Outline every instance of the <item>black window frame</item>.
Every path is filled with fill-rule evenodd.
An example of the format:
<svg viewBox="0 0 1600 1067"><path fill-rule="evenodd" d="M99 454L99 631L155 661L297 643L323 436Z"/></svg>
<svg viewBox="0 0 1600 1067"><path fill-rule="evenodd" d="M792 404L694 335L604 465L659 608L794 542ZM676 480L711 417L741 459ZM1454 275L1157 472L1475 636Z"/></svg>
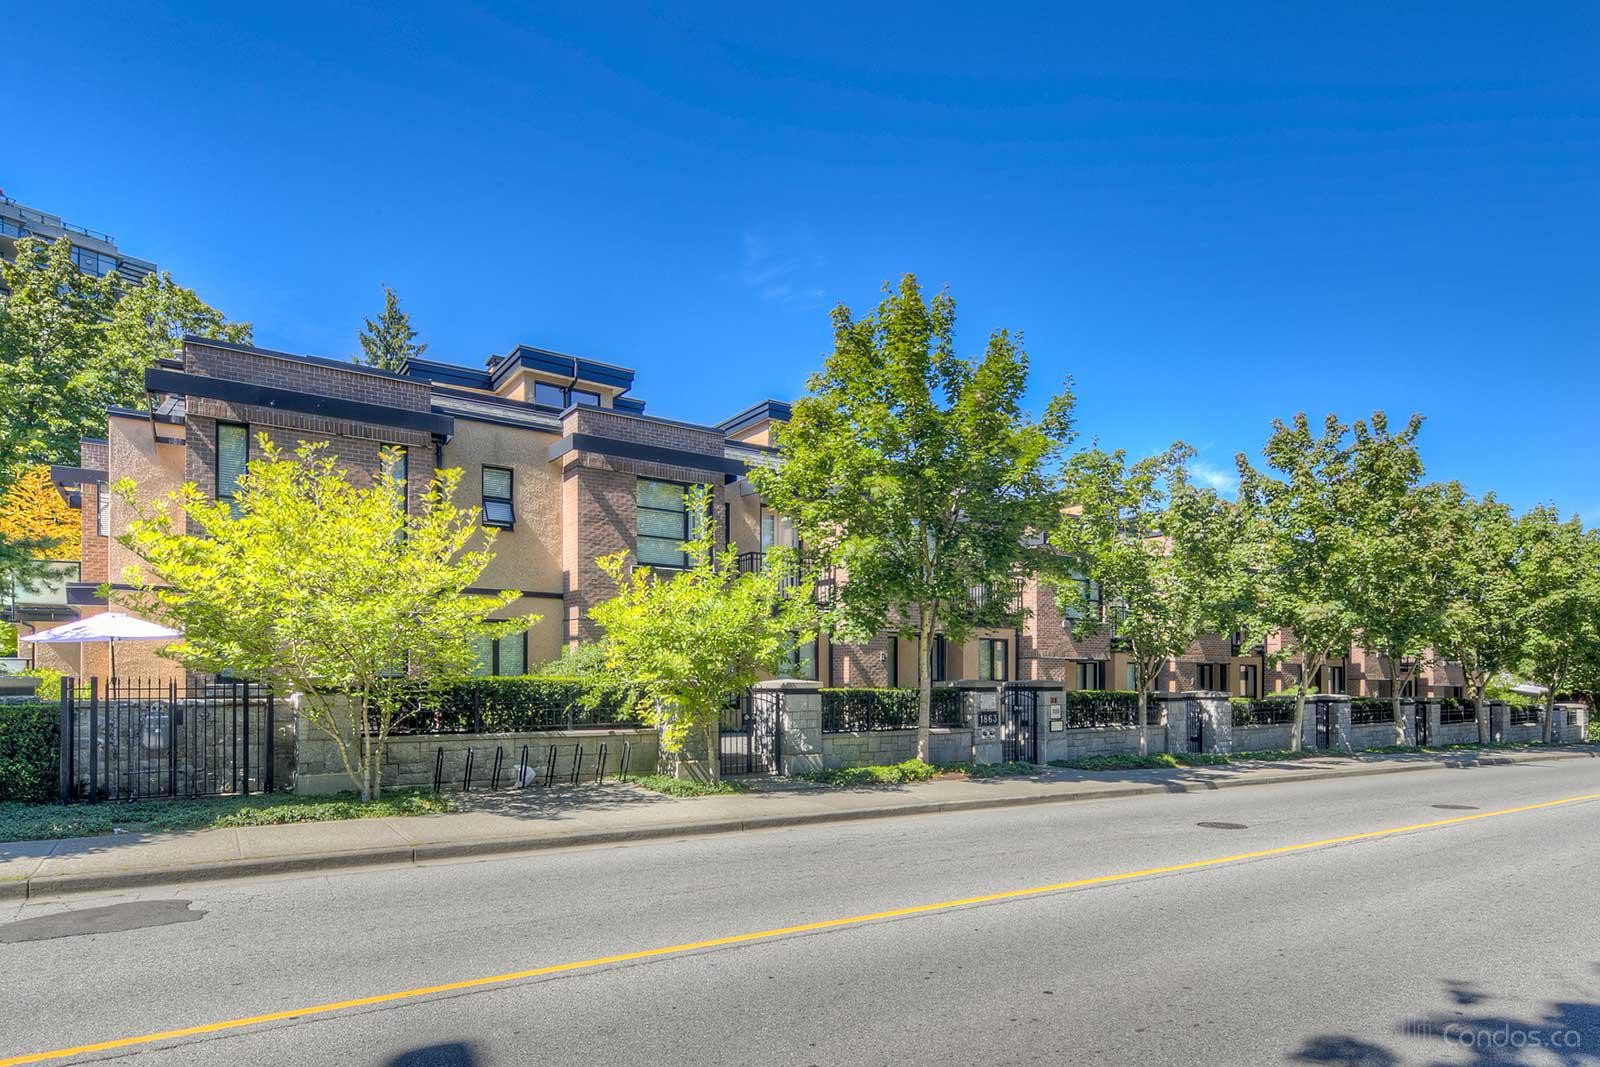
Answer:
<svg viewBox="0 0 1600 1067"><path fill-rule="evenodd" d="M505 635L499 638L493 638L489 639L490 660L487 675L479 675L490 677L526 677L529 672L528 630L523 630L516 634ZM521 645L523 669L520 675L502 675L499 668L501 649L501 642L511 638L520 638Z"/></svg>
<svg viewBox="0 0 1600 1067"><path fill-rule="evenodd" d="M553 407L564 410L567 406L567 388L557 383L535 380L534 385L534 403L542 406ZM540 397L540 392L545 389L554 390L558 398L558 402L552 403Z"/></svg>
<svg viewBox="0 0 1600 1067"><path fill-rule="evenodd" d="M1078 691L1104 691L1106 683L1106 660L1081 660L1077 662L1077 673ZM1089 680L1092 684L1084 685L1086 670L1089 675Z"/></svg>
<svg viewBox="0 0 1600 1067"><path fill-rule="evenodd" d="M682 502L683 535L676 543L683 544L690 540L694 529L689 504L689 492L692 487L691 483L684 483L666 479L637 477L635 487L635 501L636 511L634 529L634 552L636 560L642 565L657 568L673 570L686 570L689 565L688 553L680 549L675 552L681 561L673 564L645 560L639 551L640 537L646 537L654 541L664 541L668 538L654 534L640 535L638 512L644 510L665 514L670 513L665 509L639 505L639 487L645 483L675 486L680 490Z"/></svg>
<svg viewBox="0 0 1600 1067"><path fill-rule="evenodd" d="M1242 697L1253 698L1261 698L1259 667L1254 664L1241 664L1239 670L1240 693Z"/></svg>
<svg viewBox="0 0 1600 1067"><path fill-rule="evenodd" d="M777 673L777 678L815 681L820 679L820 647L818 638L814 636L808 641L796 641L786 653ZM803 661L799 654L800 650L807 647L811 650L809 675L799 672L798 667Z"/></svg>
<svg viewBox="0 0 1600 1067"><path fill-rule="evenodd" d="M948 666L947 643L944 634L936 634L929 653L927 666L930 673L930 682L942 682L946 680Z"/></svg>
<svg viewBox="0 0 1600 1067"><path fill-rule="evenodd" d="M110 537L110 487L108 482L99 480L96 484L96 535L100 537Z"/></svg>
<svg viewBox="0 0 1600 1067"><path fill-rule="evenodd" d="M892 688L898 688L900 684L899 657L899 637L895 634L889 634L886 650L886 684Z"/></svg>
<svg viewBox="0 0 1600 1067"><path fill-rule="evenodd" d="M1009 680L1009 639L981 637L979 641L979 665L978 680L1004 682ZM989 674L985 676L985 667Z"/></svg>
<svg viewBox="0 0 1600 1067"><path fill-rule="evenodd" d="M513 468L489 464L481 464L480 471L481 524L486 527L500 529L514 529L516 520L515 503L515 473ZM490 496L487 492L484 476L489 471L503 472L507 475L508 483L506 497ZM505 521L491 519L489 506L490 501L505 504L510 517Z"/></svg>
<svg viewBox="0 0 1600 1067"><path fill-rule="evenodd" d="M581 406L602 407L602 395L598 391L574 388L569 387L566 391L567 406ZM592 403L578 398L592 398Z"/></svg>
<svg viewBox="0 0 1600 1067"><path fill-rule="evenodd" d="M218 500L232 503L235 499L237 487L237 477L227 493L222 492L223 481L221 464L223 455L222 438L224 430L237 430L243 432L244 444L244 461L240 474L247 470L251 452L249 425L245 423L218 421L216 425L217 436L214 460L215 495Z"/></svg>

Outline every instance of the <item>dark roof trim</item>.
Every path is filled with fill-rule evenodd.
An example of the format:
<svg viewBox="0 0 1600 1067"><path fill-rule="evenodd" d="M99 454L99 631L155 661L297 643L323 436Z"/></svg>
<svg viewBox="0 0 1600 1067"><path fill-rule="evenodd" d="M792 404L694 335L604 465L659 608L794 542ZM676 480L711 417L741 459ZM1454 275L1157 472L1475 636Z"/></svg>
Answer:
<svg viewBox="0 0 1600 1067"><path fill-rule="evenodd" d="M721 456L685 450L665 448L635 441L608 438L587 434L578 433L568 435L551 444L548 459L555 461L570 452L584 452L618 458L676 466L728 475L744 474L748 468L743 462Z"/></svg>
<svg viewBox="0 0 1600 1067"><path fill-rule="evenodd" d="M354 373L410 382L415 380L405 374L367 366L348 360L344 361L315 356L294 354L194 335L185 335L184 342L243 353L282 359L293 362L329 367Z"/></svg>
<svg viewBox="0 0 1600 1067"><path fill-rule="evenodd" d="M716 425L716 429L730 435L740 430L764 421L788 421L791 417L791 408L789 403L768 399L757 403Z"/></svg>
<svg viewBox="0 0 1600 1067"><path fill-rule="evenodd" d="M565 595L560 592L555 592L524 590L515 590L522 598L533 598L563 600ZM472 595L495 595L503 591L499 589L484 587L469 587L463 591Z"/></svg>
<svg viewBox="0 0 1600 1067"><path fill-rule="evenodd" d="M525 345L518 345L493 369L492 376L497 379L502 377L507 367L515 364L531 369L626 390L632 386L635 375L633 370L615 365Z"/></svg>
<svg viewBox="0 0 1600 1067"><path fill-rule="evenodd" d="M411 359L405 363L405 374L412 379L453 386L486 390L491 388L491 379L488 372L457 365L427 360Z"/></svg>
<svg viewBox="0 0 1600 1067"><path fill-rule="evenodd" d="M152 391L203 397L229 402L362 422L382 426L424 431L447 437L454 432L453 419L447 415L372 404L224 379L150 368L145 371L145 387Z"/></svg>
<svg viewBox="0 0 1600 1067"><path fill-rule="evenodd" d="M151 411L130 408L121 406L108 406L105 410L107 415L135 418L146 420L150 419Z"/></svg>
<svg viewBox="0 0 1600 1067"><path fill-rule="evenodd" d="M80 485L92 482L104 481L108 479L108 471L72 466L52 465L50 469L52 482L63 485L75 484Z"/></svg>
<svg viewBox="0 0 1600 1067"><path fill-rule="evenodd" d="M613 398L613 409L641 415L645 410L645 401L619 395Z"/></svg>

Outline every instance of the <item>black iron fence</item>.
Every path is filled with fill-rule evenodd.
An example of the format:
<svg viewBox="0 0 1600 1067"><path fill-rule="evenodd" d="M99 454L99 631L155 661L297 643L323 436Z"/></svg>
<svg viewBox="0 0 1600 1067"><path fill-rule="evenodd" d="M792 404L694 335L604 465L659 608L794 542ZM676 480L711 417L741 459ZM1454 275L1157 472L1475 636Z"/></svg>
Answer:
<svg viewBox="0 0 1600 1067"><path fill-rule="evenodd" d="M1138 725L1138 693L1128 691L1070 690L1063 693L1063 719L1066 729L1082 729L1116 727L1133 727ZM1160 724L1161 706L1147 697L1146 725Z"/></svg>
<svg viewBox="0 0 1600 1067"><path fill-rule="evenodd" d="M1352 725L1377 725L1393 722L1394 713L1392 704L1389 700L1381 698L1352 698L1350 702Z"/></svg>
<svg viewBox="0 0 1600 1067"><path fill-rule="evenodd" d="M1288 725L1293 723L1295 706L1293 699L1279 698L1238 698L1231 701L1234 726L1265 726Z"/></svg>
<svg viewBox="0 0 1600 1067"><path fill-rule="evenodd" d="M1476 711L1472 704L1465 700L1454 698L1445 698L1440 701L1440 725L1458 725L1476 722Z"/></svg>
<svg viewBox="0 0 1600 1067"><path fill-rule="evenodd" d="M273 693L241 681L172 681L63 679L60 707L60 763L57 799L62 802L263 793L289 784L277 764L293 750L281 745L277 734L291 725L278 720Z"/></svg>
<svg viewBox="0 0 1600 1067"><path fill-rule="evenodd" d="M478 790L525 789L533 786L576 785L585 782L604 783L608 773L619 782L628 780L632 743L625 739L620 744L607 741L552 745L539 758L530 758L531 746L524 745L518 750L495 746L492 754L485 748L481 757L476 748L467 748L463 753L449 753L442 745L436 752L433 779L433 793L454 787L466 792ZM458 758L459 770L452 764L452 756Z"/></svg>
<svg viewBox="0 0 1600 1067"><path fill-rule="evenodd" d="M1510 725L1517 726L1537 725L1543 721L1543 709L1537 706L1525 705L1511 705L1509 711L1508 720Z"/></svg>
<svg viewBox="0 0 1600 1067"><path fill-rule="evenodd" d="M824 733L841 733L915 729L919 719L918 690L901 688L830 688L822 690L822 728ZM938 728L954 728L964 725L961 690L951 688L936 688L931 693L930 724Z"/></svg>

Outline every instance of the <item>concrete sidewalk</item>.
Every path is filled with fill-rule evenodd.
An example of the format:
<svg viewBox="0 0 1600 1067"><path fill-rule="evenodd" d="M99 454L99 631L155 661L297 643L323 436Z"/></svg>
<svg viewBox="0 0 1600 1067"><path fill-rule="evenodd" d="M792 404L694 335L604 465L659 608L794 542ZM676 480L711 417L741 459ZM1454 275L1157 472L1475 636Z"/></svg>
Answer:
<svg viewBox="0 0 1600 1067"><path fill-rule="evenodd" d="M837 790L781 780L759 783L750 793L674 799L624 784L469 795L471 810L455 814L7 843L0 843L0 900L34 899L68 894L263 875L430 862L544 849L840 821L1307 781L1571 759L1600 759L1600 749L1587 745L1544 750L1406 754L1344 758L1333 757L1158 770L1089 772L1044 768L1033 776L980 779L952 776L918 784Z"/></svg>

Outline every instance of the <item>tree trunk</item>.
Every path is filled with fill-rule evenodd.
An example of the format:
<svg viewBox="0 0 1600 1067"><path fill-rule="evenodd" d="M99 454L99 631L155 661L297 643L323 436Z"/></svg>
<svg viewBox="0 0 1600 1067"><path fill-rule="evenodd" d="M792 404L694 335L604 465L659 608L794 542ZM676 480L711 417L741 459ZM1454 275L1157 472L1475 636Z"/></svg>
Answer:
<svg viewBox="0 0 1600 1067"><path fill-rule="evenodd" d="M1137 700L1137 724L1139 745L1138 753L1141 758L1148 755L1148 747L1146 726L1147 718L1147 699L1149 691L1149 679L1142 679Z"/></svg>
<svg viewBox="0 0 1600 1067"><path fill-rule="evenodd" d="M1473 697L1479 744L1486 744L1490 743L1491 735L1487 706L1484 696L1483 689L1475 689Z"/></svg>
<svg viewBox="0 0 1600 1067"><path fill-rule="evenodd" d="M706 743L706 764L709 781L713 786L720 785L720 715L708 721L703 730ZM750 744L755 744L753 730L748 740Z"/></svg>
<svg viewBox="0 0 1600 1067"><path fill-rule="evenodd" d="M1395 657L1391 657L1391 702L1394 730L1394 745L1403 746L1405 742L1405 733L1402 700L1403 687L1402 672Z"/></svg>
<svg viewBox="0 0 1600 1067"><path fill-rule="evenodd" d="M1547 690L1543 728L1542 732L1544 743L1549 744L1554 741L1553 727L1556 692L1556 684L1552 681Z"/></svg>
<svg viewBox="0 0 1600 1067"><path fill-rule="evenodd" d="M920 633L919 638L921 659L918 675L918 685L919 697L916 758L926 763L931 763L931 723L932 657L934 642L934 616L932 611L922 608L921 613Z"/></svg>
<svg viewBox="0 0 1600 1067"><path fill-rule="evenodd" d="M1290 752L1298 752L1303 750L1303 729L1306 699L1308 694L1308 681L1323 664L1316 662L1313 670L1313 660L1305 657L1302 661L1300 676L1297 682L1294 719L1290 741Z"/></svg>
<svg viewBox="0 0 1600 1067"><path fill-rule="evenodd" d="M361 738L360 781L360 797L362 801L370 801L372 797L370 776L372 761L370 725L368 718L367 698L364 692L359 705Z"/></svg>

